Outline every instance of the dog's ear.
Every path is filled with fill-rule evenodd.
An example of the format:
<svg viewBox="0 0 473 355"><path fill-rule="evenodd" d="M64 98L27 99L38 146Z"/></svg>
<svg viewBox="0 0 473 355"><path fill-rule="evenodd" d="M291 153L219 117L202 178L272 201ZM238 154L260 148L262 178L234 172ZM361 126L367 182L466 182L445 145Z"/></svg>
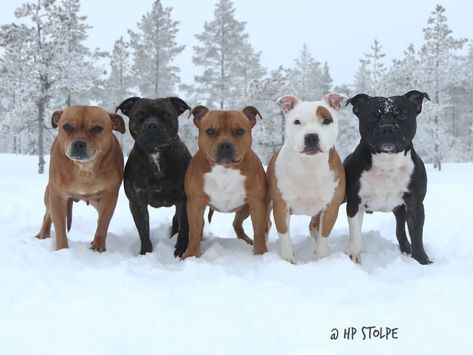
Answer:
<svg viewBox="0 0 473 355"><path fill-rule="evenodd" d="M206 107L201 105L194 107L191 112L191 115L193 115L193 121L196 126L199 127L202 119L209 111L210 110Z"/></svg>
<svg viewBox="0 0 473 355"><path fill-rule="evenodd" d="M418 115L422 110L422 106L423 100L424 98L430 101L429 95L427 93L418 91L416 90L412 90L403 95L411 102L416 105L417 113Z"/></svg>
<svg viewBox="0 0 473 355"><path fill-rule="evenodd" d="M293 109L296 104L300 101L299 98L293 95L285 95L277 100L277 103L280 104L281 107L284 113L286 113Z"/></svg>
<svg viewBox="0 0 473 355"><path fill-rule="evenodd" d="M167 100L169 100L174 107L178 113L180 115L187 110L191 109L190 108L186 102L181 99L177 97L168 97Z"/></svg>
<svg viewBox="0 0 473 355"><path fill-rule="evenodd" d="M141 97L130 97L122 102L121 104L116 107L115 112L116 113L119 109L124 115L128 116L130 111L133 106L140 98Z"/></svg>
<svg viewBox="0 0 473 355"><path fill-rule="evenodd" d="M122 117L119 115L115 113L109 113L110 118L112 123L112 130L118 131L119 132L123 134L126 132L125 123Z"/></svg>
<svg viewBox="0 0 473 355"><path fill-rule="evenodd" d="M348 99L346 95L341 93L333 92L334 93L327 94L324 98L324 99L329 105L332 108L337 112L341 110L342 106L341 107L341 103L344 99Z"/></svg>
<svg viewBox="0 0 473 355"><path fill-rule="evenodd" d="M357 94L357 95L353 97L348 99L345 106L347 106L350 104L352 104L353 108L353 113L356 114L359 112L359 108L366 103L369 97L368 95L364 94Z"/></svg>
<svg viewBox="0 0 473 355"><path fill-rule="evenodd" d="M253 106L246 106L242 111L244 115L248 118L250 122L252 127L254 127L256 123L256 120L258 116L262 119L262 117L258 110Z"/></svg>
<svg viewBox="0 0 473 355"><path fill-rule="evenodd" d="M51 117L51 125L53 128L57 128L58 127L58 123L63 113L63 110L58 110L54 111Z"/></svg>

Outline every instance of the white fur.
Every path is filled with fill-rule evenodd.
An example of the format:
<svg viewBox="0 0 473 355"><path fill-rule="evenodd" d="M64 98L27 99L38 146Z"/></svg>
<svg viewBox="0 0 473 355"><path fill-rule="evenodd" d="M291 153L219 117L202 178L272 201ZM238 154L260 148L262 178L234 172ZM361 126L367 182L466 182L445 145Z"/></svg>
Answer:
<svg viewBox="0 0 473 355"><path fill-rule="evenodd" d="M290 214L314 216L324 211L333 198L338 181L329 165L329 151L335 144L338 133L338 126L337 113L325 100L312 102L306 102L295 99L296 105L285 113L286 121L286 139L277 157L275 164L275 172L278 188L288 208L286 219L288 229L287 233L279 234L281 257L286 260L293 262L293 253L290 238ZM319 140L319 148L323 151L313 155L304 154L305 134L318 134ZM327 256L327 241L319 231L313 231L317 234L316 239L317 245L316 258ZM332 124L324 125L321 118L316 116L317 108L323 106L331 115L333 120ZM295 125L294 120L299 120L301 124Z"/></svg>
<svg viewBox="0 0 473 355"><path fill-rule="evenodd" d="M304 149L304 138L306 134L317 134L319 137L319 146L324 152L328 152L330 148L334 146L338 135L338 123L337 114L335 110L331 108L325 100L312 102L300 101L295 105L293 109L285 113L286 121L286 140L284 144L288 146L297 153L301 153ZM333 123L326 125L323 124L321 119L316 116L317 107L323 107L329 111L333 119ZM302 123L298 125L294 124L294 120L298 120Z"/></svg>
<svg viewBox="0 0 473 355"><path fill-rule="evenodd" d="M244 185L246 177L242 175L238 169L226 168L220 165L215 165L209 173L204 174L204 191L209 197L209 204L217 210L221 212L231 212L242 206L245 202L246 194L246 190Z"/></svg>
<svg viewBox="0 0 473 355"><path fill-rule="evenodd" d="M328 162L329 153L320 153L310 156L304 156L293 151L285 144L284 144L279 153L275 163L275 171L278 187L285 202L293 214L313 216L324 210L333 197L338 182L330 168Z"/></svg>
<svg viewBox="0 0 473 355"><path fill-rule="evenodd" d="M160 155L159 152L158 152L154 154L150 154L150 157L152 161L156 166L158 171L161 170L160 167L159 159Z"/></svg>
<svg viewBox="0 0 473 355"><path fill-rule="evenodd" d="M359 194L362 208L371 211L391 212L396 207L404 204L403 195L408 191L408 187L414 167L410 152L406 156L404 152L394 154L386 153L372 154L372 165L371 169L362 173L360 179L360 189Z"/></svg>
<svg viewBox="0 0 473 355"><path fill-rule="evenodd" d="M361 263L362 239L362 233L361 235L364 212L362 206L360 206L356 215L352 217L353 218L348 217L349 227L349 244L346 250L346 254L349 255L352 260L357 263Z"/></svg>

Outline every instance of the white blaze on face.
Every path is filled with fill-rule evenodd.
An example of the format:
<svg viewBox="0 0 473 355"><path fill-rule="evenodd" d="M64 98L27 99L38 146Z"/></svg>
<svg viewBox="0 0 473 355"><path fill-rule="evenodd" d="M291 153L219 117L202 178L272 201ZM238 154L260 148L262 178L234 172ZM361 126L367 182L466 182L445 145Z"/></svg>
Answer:
<svg viewBox="0 0 473 355"><path fill-rule="evenodd" d="M315 101L313 102L299 101L292 110L285 113L286 119L286 143L294 150L300 153L304 150L305 144L305 136L308 134L317 134L319 138L319 148L324 152L328 152L330 148L334 146L338 135L338 123L337 116L333 109L324 101ZM331 115L332 122L328 124L323 123L324 119L320 115L321 111L327 112Z"/></svg>

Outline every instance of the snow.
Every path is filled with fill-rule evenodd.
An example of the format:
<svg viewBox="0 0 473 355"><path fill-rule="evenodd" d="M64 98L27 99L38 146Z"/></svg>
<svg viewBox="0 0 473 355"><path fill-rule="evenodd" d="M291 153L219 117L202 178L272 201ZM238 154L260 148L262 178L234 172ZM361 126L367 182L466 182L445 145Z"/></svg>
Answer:
<svg viewBox="0 0 473 355"><path fill-rule="evenodd" d="M179 261L173 257L173 240L168 239L173 209L151 209L151 231L155 252L139 257L139 241L123 190L110 226L107 242L108 251L100 255L87 249L95 230L96 214L93 208L82 203L74 205L72 229L69 235L70 249L55 252L52 239L41 241L33 238L39 229L44 210L42 197L48 177L36 175L37 157L0 154L0 223L2 232L0 238L0 354L137 354L141 353L184 354L384 354L472 354L472 310L473 240L470 226L473 219L473 164L445 164L441 173L428 166L429 186L426 203L425 247L434 264L423 267L410 258L400 255L394 233L394 216L380 213L365 216L363 232L364 249L361 266L353 264L343 252L348 242L348 227L343 207L328 244L329 257L315 262L314 243L308 232L309 217L293 217L291 226L296 260L295 266L280 259L275 228L271 229L268 254L253 257L249 245L235 238L231 226L232 215L215 213L212 224L205 227L201 258ZM361 326L372 326L398 328L398 339L362 339ZM343 339L343 328L357 327L354 340ZM337 340L329 340L332 328L339 328L340 336Z"/></svg>

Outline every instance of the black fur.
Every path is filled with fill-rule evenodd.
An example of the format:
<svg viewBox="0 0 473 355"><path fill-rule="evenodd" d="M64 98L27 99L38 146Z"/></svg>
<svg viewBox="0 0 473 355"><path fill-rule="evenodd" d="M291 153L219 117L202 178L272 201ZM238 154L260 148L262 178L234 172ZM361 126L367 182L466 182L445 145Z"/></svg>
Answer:
<svg viewBox="0 0 473 355"><path fill-rule="evenodd" d="M359 196L361 174L365 171L370 170L372 165L372 156L381 152L394 153L403 152L411 157L414 164L414 168L408 187L408 192L403 195L404 204L396 207L393 211L396 219L396 235L402 252L408 253L421 264L427 264L431 263L423 247L424 208L423 203L427 187L427 176L423 162L414 149L412 141L416 132L416 119L422 108L422 102L424 98L429 99L428 94L418 91L411 91L402 96L384 97L371 97L364 94L360 94L348 100L346 105L353 104L353 113L358 117L361 140L354 152L345 159L344 164L346 175L347 207L347 216L354 217L358 211L361 200ZM408 228L412 246L408 242L405 229L406 221ZM384 133L384 127L388 127ZM397 179L394 175L391 179ZM386 181L387 185L391 181Z"/></svg>
<svg viewBox="0 0 473 355"><path fill-rule="evenodd" d="M129 128L135 143L127 161L124 174L124 188L130 204L130 209L141 240L141 255L152 251L152 246L150 238L148 206L156 207L164 207L177 206L171 229L171 236L177 232L178 234L174 255L181 256L187 247L188 239L188 223L186 209L186 198L184 190L184 179L186 170L191 158L189 151L178 135L178 117L190 107L183 100L176 98L145 99L135 97L125 100L116 108L129 117ZM153 158L153 155L159 155L158 165Z"/></svg>

